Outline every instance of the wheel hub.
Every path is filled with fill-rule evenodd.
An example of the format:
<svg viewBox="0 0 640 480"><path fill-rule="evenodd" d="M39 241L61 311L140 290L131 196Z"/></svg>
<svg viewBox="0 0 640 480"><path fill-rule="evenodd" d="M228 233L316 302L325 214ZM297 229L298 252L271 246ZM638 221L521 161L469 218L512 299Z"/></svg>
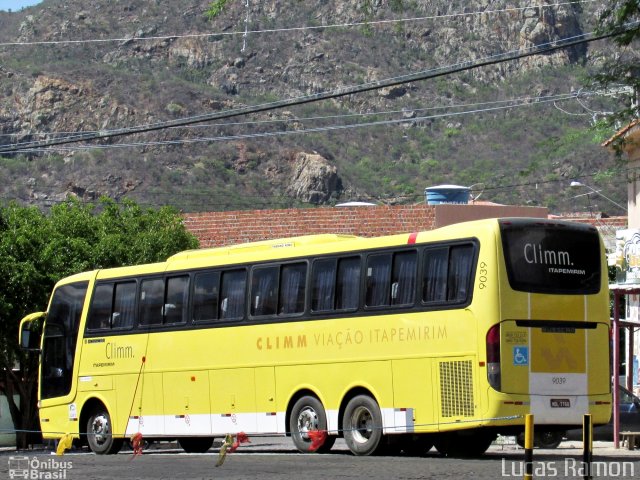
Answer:
<svg viewBox="0 0 640 480"><path fill-rule="evenodd" d="M319 421L318 416L315 410L309 407L305 407L305 408L301 410L298 416L298 430L304 440L309 440L308 432L312 430L319 430Z"/></svg>
<svg viewBox="0 0 640 480"><path fill-rule="evenodd" d="M373 417L371 412L367 408L360 406L354 410L351 419L351 425L353 437L354 440L359 443L366 443L371 437L373 429Z"/></svg>
<svg viewBox="0 0 640 480"><path fill-rule="evenodd" d="M91 432L94 436L95 442L98 444L102 444L106 441L109 434L110 434L108 420L104 415L99 415L94 418L92 425Z"/></svg>

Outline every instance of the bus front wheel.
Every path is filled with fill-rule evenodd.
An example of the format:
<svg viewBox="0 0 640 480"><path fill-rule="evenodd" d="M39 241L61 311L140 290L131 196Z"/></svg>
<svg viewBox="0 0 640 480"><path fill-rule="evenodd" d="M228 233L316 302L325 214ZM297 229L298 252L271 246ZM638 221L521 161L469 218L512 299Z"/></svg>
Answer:
<svg viewBox="0 0 640 480"><path fill-rule="evenodd" d="M382 418L380 409L376 401L367 395L358 395L349 401L345 409L343 417L343 424L344 438L347 445L351 452L355 455L363 456L372 455L381 451L384 446L382 430Z"/></svg>
<svg viewBox="0 0 640 480"><path fill-rule="evenodd" d="M336 440L336 436L326 436L323 443L319 447L314 448L312 436L308 432L327 430L327 420L325 411L323 405L317 398L310 396L303 396L294 405L291 412L290 421L290 432L295 446L301 453L309 453L314 451L320 453L328 452L331 448Z"/></svg>
<svg viewBox="0 0 640 480"><path fill-rule="evenodd" d="M112 423L109 413L105 407L98 407L90 416L87 423L87 442L91 451L97 454L117 454L123 443L123 438L113 438Z"/></svg>

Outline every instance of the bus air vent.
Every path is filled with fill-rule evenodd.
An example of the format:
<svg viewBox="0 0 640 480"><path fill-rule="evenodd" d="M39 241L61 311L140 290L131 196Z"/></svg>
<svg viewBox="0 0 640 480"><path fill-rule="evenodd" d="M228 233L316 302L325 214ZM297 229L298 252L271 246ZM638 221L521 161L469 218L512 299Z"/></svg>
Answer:
<svg viewBox="0 0 640 480"><path fill-rule="evenodd" d="M445 361L439 363L440 379L441 405L441 411L442 417L471 417L475 416L474 407L472 369L472 362L469 360L458 360L456 361Z"/></svg>

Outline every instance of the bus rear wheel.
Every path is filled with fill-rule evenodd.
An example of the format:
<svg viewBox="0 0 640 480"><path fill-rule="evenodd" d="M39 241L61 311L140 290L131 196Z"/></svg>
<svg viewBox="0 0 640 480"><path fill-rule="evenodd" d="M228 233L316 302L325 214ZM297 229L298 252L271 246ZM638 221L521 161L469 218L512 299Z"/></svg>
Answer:
<svg viewBox="0 0 640 480"><path fill-rule="evenodd" d="M112 423L109 413L105 407L97 407L89 417L87 424L87 442L91 451L97 454L114 454L118 453L123 443L123 438L114 438L112 434Z"/></svg>
<svg viewBox="0 0 640 480"><path fill-rule="evenodd" d="M382 451L385 445L383 441L382 426L382 418L379 406L376 401L367 395L358 395L349 401L344 411L343 420L344 439L349 449L354 455L363 456L372 455Z"/></svg>
<svg viewBox="0 0 640 480"><path fill-rule="evenodd" d="M313 452L324 453L329 451L335 442L336 436L326 436L323 443L317 449L313 449L313 440L308 432L327 430L327 420L325 411L323 405L317 398L310 396L303 396L294 405L291 412L290 421L290 432L295 446L301 453L309 453Z"/></svg>
<svg viewBox="0 0 640 480"><path fill-rule="evenodd" d="M214 439L210 437L185 437L178 440L180 447L187 453L205 453L212 447Z"/></svg>

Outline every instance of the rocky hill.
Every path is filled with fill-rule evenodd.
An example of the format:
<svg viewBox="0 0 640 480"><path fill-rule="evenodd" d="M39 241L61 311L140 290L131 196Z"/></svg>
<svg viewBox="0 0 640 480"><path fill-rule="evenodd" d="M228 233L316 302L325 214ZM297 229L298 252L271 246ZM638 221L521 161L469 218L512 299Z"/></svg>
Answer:
<svg viewBox="0 0 640 480"><path fill-rule="evenodd" d="M547 205L556 210L586 209L586 198L576 199L564 189L569 179L606 170L613 164L590 125L609 100L588 92L576 100L553 102L551 97L583 89L585 77L607 53L607 44L594 44L499 64L436 79L259 114L54 149L7 155L0 160L0 197L44 206L73 195L89 201L105 194L118 199L128 197L149 205L171 204L188 211L272 207L370 199L391 203L420 202L425 187L441 183L482 184L484 198L497 202ZM301 96L483 58L592 31L598 3L589 1L565 3L550 9L548 0L496 1L336 0L286 1L106 0L44 0L42 4L13 14L0 11L0 145L54 138L74 132L105 131L209 114ZM621 182L600 172L584 181L602 188L616 200L625 197ZM344 128L357 123L369 124L358 128Z"/></svg>

